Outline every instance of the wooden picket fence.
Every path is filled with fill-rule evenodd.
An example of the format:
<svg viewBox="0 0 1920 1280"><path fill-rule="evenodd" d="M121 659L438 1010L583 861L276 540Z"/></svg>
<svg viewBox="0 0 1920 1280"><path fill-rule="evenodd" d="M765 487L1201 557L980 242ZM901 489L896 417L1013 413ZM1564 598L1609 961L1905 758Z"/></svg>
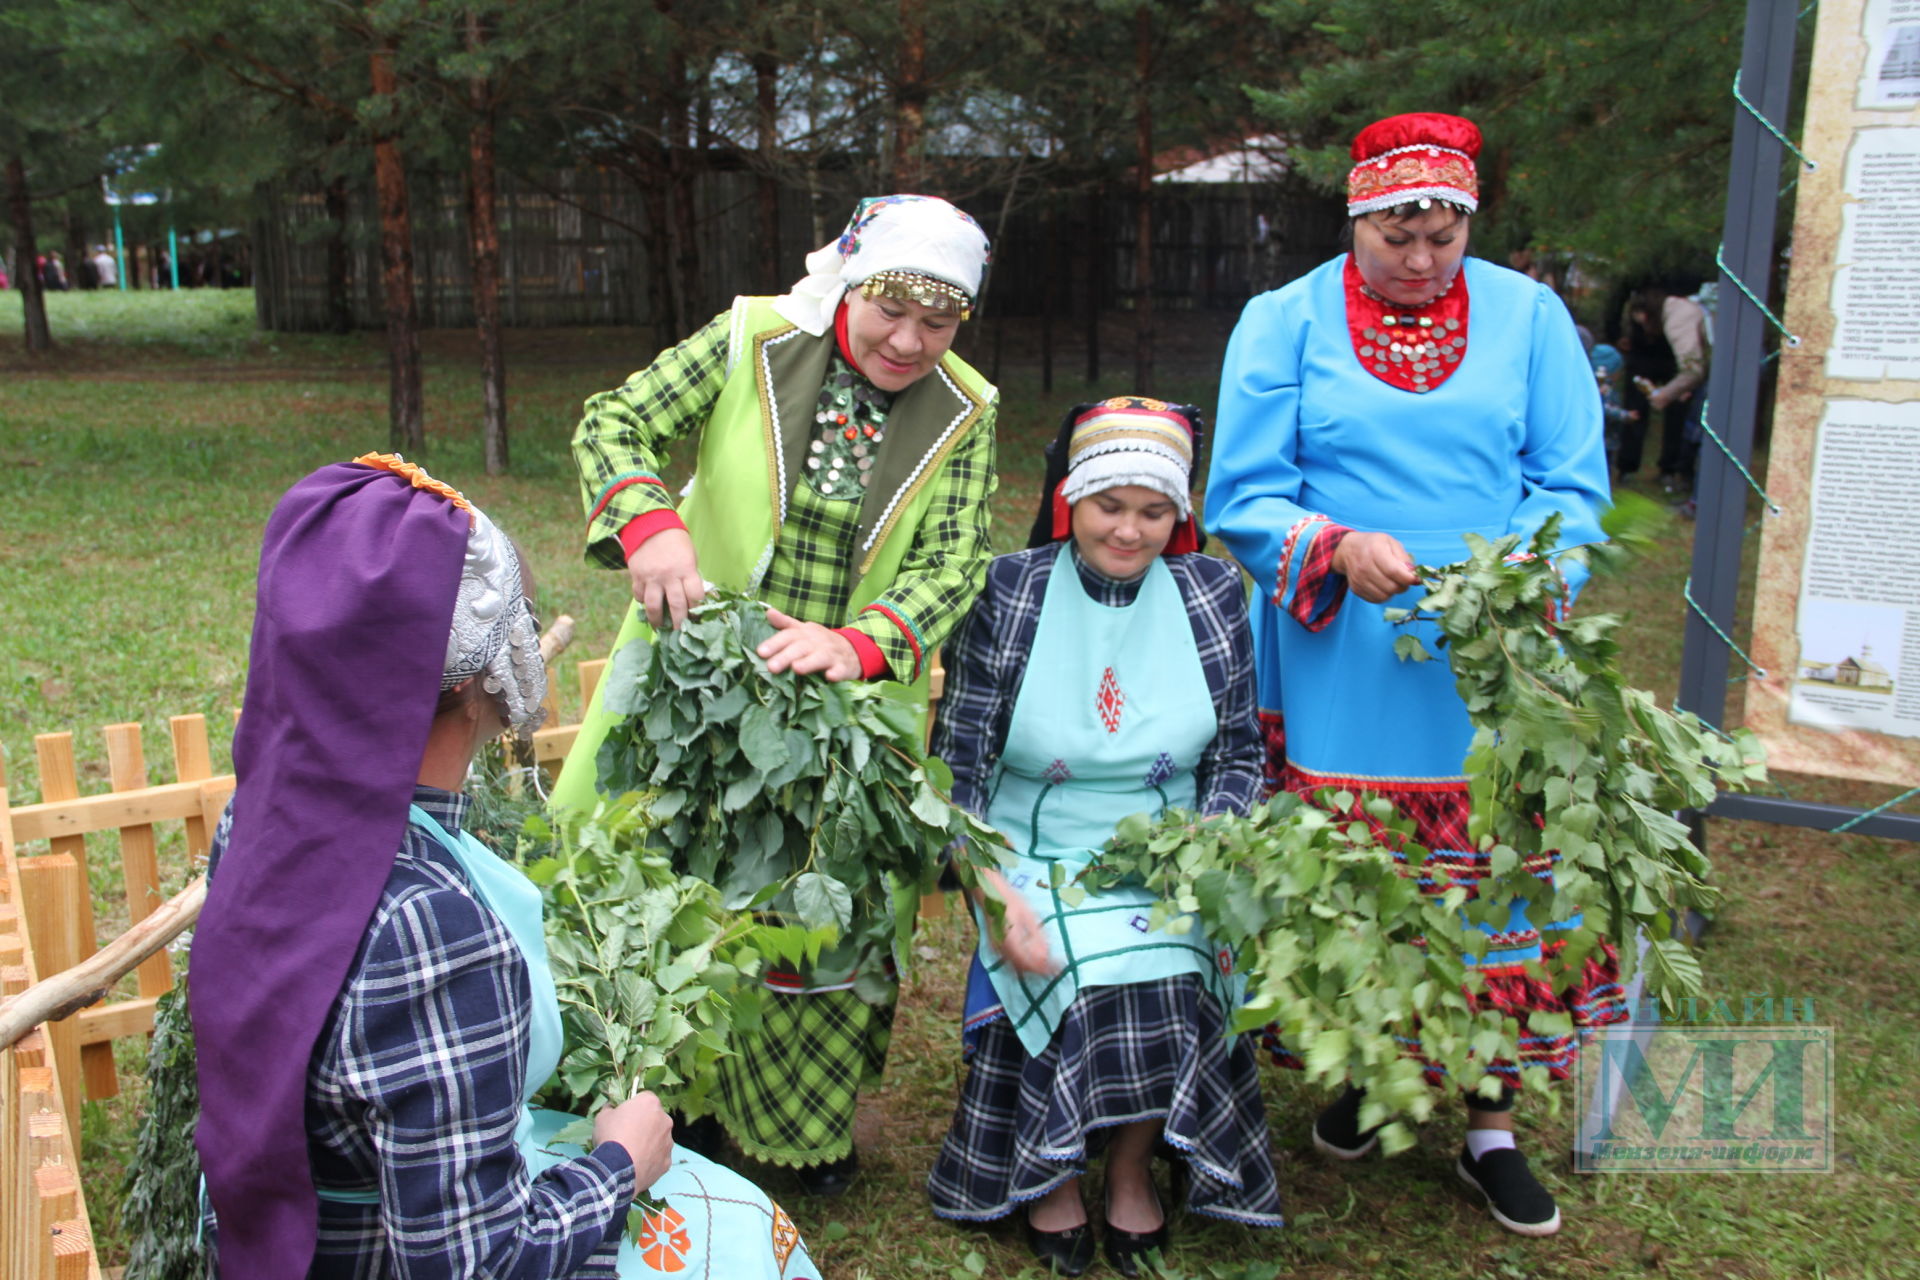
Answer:
<svg viewBox="0 0 1920 1280"><path fill-rule="evenodd" d="M41 782L41 800L14 806L0 767L0 1001L81 962L99 949L95 903L89 888L88 864L112 846L105 833L117 833L128 924L137 924L162 904L159 852L161 829L178 823L190 868L203 867L213 829L234 787L232 774L215 775L204 716L171 717L173 782L150 783L140 724L117 724L104 728L111 791L81 795L71 732L40 734L34 741ZM164 949L138 966L135 993L41 1025L0 1055L0 1276L8 1280L100 1280L78 1158L80 1102L118 1094L113 1043L152 1031L155 1002L181 975ZM549 727L533 734L534 761L551 771L563 760L578 730L577 722L557 726L554 690L549 687ZM587 705L606 663L600 660L577 663L580 706Z"/></svg>
<svg viewBox="0 0 1920 1280"><path fill-rule="evenodd" d="M88 869L108 842L88 839L116 832L129 926L161 907L160 829L178 823L191 870L203 867L216 823L234 787L233 774L213 775L205 717L192 714L169 719L174 781L150 783L140 724L105 726L110 791L81 795L71 732L47 733L34 738L42 792L39 802L13 806L0 760L0 1005L29 986L79 964L100 948ZM101 1280L78 1162L80 1100L114 1097L119 1091L113 1043L152 1032L155 1002L181 975L164 949L136 969L137 992L41 1025L0 1054L0 1280ZM552 681L547 696L549 726L533 734L533 763L551 772L563 761L578 731L578 721L560 725ZM579 708L590 706L606 660L576 663ZM923 915L937 915L944 906L936 894L923 904ZM938 698L943 675L936 656L933 696Z"/></svg>

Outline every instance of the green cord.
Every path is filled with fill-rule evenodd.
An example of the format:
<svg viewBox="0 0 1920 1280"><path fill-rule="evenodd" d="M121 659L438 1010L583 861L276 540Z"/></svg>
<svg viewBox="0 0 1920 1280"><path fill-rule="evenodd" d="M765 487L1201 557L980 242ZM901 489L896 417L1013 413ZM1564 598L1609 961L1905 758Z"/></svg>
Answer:
<svg viewBox="0 0 1920 1280"><path fill-rule="evenodd" d="M1768 675L1767 670L1755 663L1727 632L1722 629L1691 595L1691 579L1690 574L1683 585L1683 596L1687 603L1723 643L1742 659L1755 675L1764 678ZM1742 675L1733 679L1730 683L1748 678Z"/></svg>
<svg viewBox="0 0 1920 1280"><path fill-rule="evenodd" d="M1743 95L1740 88L1740 71L1736 70L1732 91L1736 100L1766 128L1769 133L1792 153L1801 163L1807 173L1817 171L1818 165L1797 148L1794 143L1748 100Z"/></svg>
<svg viewBox="0 0 1920 1280"><path fill-rule="evenodd" d="M1711 401L1703 399L1700 418L1700 424L1703 430L1739 472L1756 494L1762 498L1770 515L1779 515L1782 509L1771 497L1711 425L1708 416Z"/></svg>
<svg viewBox="0 0 1920 1280"><path fill-rule="evenodd" d="M1801 338L1788 330L1781 319L1773 313L1728 265L1724 257L1724 241L1716 249L1715 260L1717 265L1735 285L1738 290L1768 319L1783 336L1787 346L1797 348L1801 343Z"/></svg>
<svg viewBox="0 0 1920 1280"><path fill-rule="evenodd" d="M1868 819L1889 810L1920 793L1920 787L1914 787L1879 806L1859 814L1832 829L1831 833L1837 834L1845 832Z"/></svg>

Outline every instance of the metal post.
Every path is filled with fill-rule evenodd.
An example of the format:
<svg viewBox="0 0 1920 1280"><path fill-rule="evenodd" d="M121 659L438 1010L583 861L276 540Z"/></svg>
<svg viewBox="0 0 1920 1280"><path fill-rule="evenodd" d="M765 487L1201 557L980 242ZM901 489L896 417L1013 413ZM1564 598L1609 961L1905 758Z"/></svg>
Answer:
<svg viewBox="0 0 1920 1280"><path fill-rule="evenodd" d="M1714 366L1709 381L1709 421L1742 463L1750 462L1758 409L1765 336L1770 323L1742 294L1734 275L1765 303L1769 298L1782 152L1779 142L1743 107L1737 104L1724 234L1724 257ZM1700 458L1700 491L1691 574L1695 600L1725 631L1732 633L1748 493L1746 482L1717 447L1707 447ZM1791 89L1797 16L1795 5L1766 0L1749 0L1742 56L1740 92L1777 126L1786 122ZM1716 726L1723 724L1731 653L1702 618L1690 610L1686 623L1678 704ZM1861 810L1774 797L1723 793L1705 811L1713 815L1830 830L1860 815ZM1858 823L1852 830L1870 836L1920 841L1920 814L1885 813ZM1685 814L1699 839L1701 813Z"/></svg>
<svg viewBox="0 0 1920 1280"><path fill-rule="evenodd" d="M1741 293L1734 274L1763 302L1769 298L1782 157L1781 144L1747 111L1736 103L1724 232L1725 269L1720 278L1714 364L1708 382L1708 420L1743 463L1751 458L1768 322ZM1693 599L1729 634L1733 629L1748 488L1731 463L1710 441L1698 461L1700 482L1691 574ZM1794 67L1797 7L1774 0L1749 0L1740 74L1741 92L1775 123L1786 121ZM1690 609L1686 621L1678 704L1716 727L1724 722L1730 652L1704 619Z"/></svg>
<svg viewBox="0 0 1920 1280"><path fill-rule="evenodd" d="M120 209L117 203L113 206L114 212L114 228L117 286L120 291L126 291L129 286L127 277L125 248Z"/></svg>
<svg viewBox="0 0 1920 1280"><path fill-rule="evenodd" d="M179 263L177 243L177 236L175 228L170 224L168 230L168 247L171 289L177 291L179 287Z"/></svg>

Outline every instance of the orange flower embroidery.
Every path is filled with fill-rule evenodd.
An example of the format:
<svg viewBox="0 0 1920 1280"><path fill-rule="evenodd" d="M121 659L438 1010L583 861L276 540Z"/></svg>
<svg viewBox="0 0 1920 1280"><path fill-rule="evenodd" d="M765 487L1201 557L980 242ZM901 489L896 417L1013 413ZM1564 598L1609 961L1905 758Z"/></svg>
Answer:
<svg viewBox="0 0 1920 1280"><path fill-rule="evenodd" d="M408 462L399 454L368 453L351 460L356 464L389 471L408 481L416 488L435 493L447 499L457 507L471 513L473 508L463 494L435 478L417 464Z"/></svg>
<svg viewBox="0 0 1920 1280"><path fill-rule="evenodd" d="M657 1211L643 1211L641 1223L632 1236L645 1264L659 1272L677 1272L687 1268L686 1258L691 1249L691 1241L682 1215L670 1206L663 1206Z"/></svg>
<svg viewBox="0 0 1920 1280"><path fill-rule="evenodd" d="M788 1260L800 1242L800 1235L794 1223L779 1205L769 1201L773 1212L771 1235L773 1248L778 1269L783 1275Z"/></svg>

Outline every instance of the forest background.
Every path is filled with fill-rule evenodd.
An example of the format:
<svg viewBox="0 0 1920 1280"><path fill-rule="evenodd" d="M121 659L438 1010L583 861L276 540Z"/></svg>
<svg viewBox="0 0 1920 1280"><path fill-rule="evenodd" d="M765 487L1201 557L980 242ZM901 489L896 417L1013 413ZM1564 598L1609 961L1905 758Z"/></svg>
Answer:
<svg viewBox="0 0 1920 1280"><path fill-rule="evenodd" d="M780 248L779 221L802 202L815 245L835 233L857 194L920 189L954 198L995 232L1021 207L1086 208L1126 198L1133 249L1122 351L1140 387L1152 382L1157 350L1153 175L1188 161L1233 151L1283 171L1282 185L1322 195L1339 187L1348 139L1367 119L1402 110L1450 110L1474 117L1486 133L1474 251L1498 261L1535 262L1561 283L1616 286L1575 300L1602 331L1629 284L1708 279L1721 214L1743 6L1730 0L1675 6L1642 1L1586 8L1513 0L893 0L859 7L779 0L12 0L0 12L0 155L8 213L0 237L21 295L26 351L53 344L35 272L17 270L51 248L73 264L113 235L102 189L163 199L118 209L128 242L159 245L169 228L185 228L215 263L280 191L317 196L326 217L302 233L326 238L327 323L341 333L353 325L350 237L374 237L388 348L390 442L417 453L423 444L415 224L423 177L458 179L482 358L484 464L493 473L511 465L501 329L499 191L503 176L539 187L561 171L598 170L631 184L639 215L625 229L644 244L650 313L669 342L725 304L702 286L702 257L719 251L695 195L703 175L726 170L750 178L753 229L725 250L743 265L730 291L778 291L798 268ZM1100 297L1097 281L1071 280L1062 295ZM1080 253L1069 272L1100 273L1099 255ZM348 211L363 202L378 216L359 229Z"/></svg>
<svg viewBox="0 0 1920 1280"><path fill-rule="evenodd" d="M1261 138L1335 214L1346 140L1371 117L1415 108L1463 111L1487 132L1474 251L1495 261L1575 262L1596 288L1569 300L1603 334L1627 284L1706 278L1720 233L1743 7L1728 0L1582 7L1523 2L890 0L836 7L796 0L501 0L7 0L0 8L0 261L111 241L101 186L166 193L165 205L120 207L128 244L162 244L169 222L199 246L243 240L275 188L379 209L361 245L383 273L410 270L405 195L426 174L475 190L573 167L615 174L644 206L652 327L502 330L481 304L475 329L422 331L404 307L388 308L381 332L263 332L246 289L40 294L20 271L0 305L0 748L15 801L38 795L32 734L72 729L84 790L107 785L98 725L136 720L161 744L169 714L205 712L221 770L245 671L256 535L280 490L309 468L395 441L468 490L521 539L539 573L542 612L579 618L575 658L604 654L623 605L620 581L582 562L576 484L566 442L584 396L612 385L705 317L693 192L704 174L727 170L752 184L757 220L802 214L817 245L839 229L855 195L909 187L951 195L993 228L1012 211L1134 199L1133 214L1153 218L1152 171ZM1406 1157L1335 1170L1312 1156L1306 1128L1322 1098L1291 1073L1268 1072L1266 1088L1291 1229L1271 1236L1180 1218L1176 1274L1225 1280L1365 1274L1402 1277L1919 1275L1897 1205L1920 1199L1920 877L1908 846L1864 837L1715 821L1709 839L1729 902L1702 949L1711 993L1800 1000L1836 1027L1837 1163L1831 1176L1577 1177L1566 1164L1572 1114L1530 1102L1522 1119L1570 1225L1548 1244L1504 1238L1452 1179L1457 1107ZM888 1080L861 1119L870 1172L846 1201L808 1202L778 1170L756 1172L790 1206L833 1275L961 1279L1021 1271L1019 1239L931 1224L919 1187L960 1077L954 1025L971 929L953 912L922 930ZM1033 511L1040 447L1072 400L1139 388L1210 407L1231 310L1157 313L1151 276L1128 305L1078 318L1060 350L1064 387L1044 379L1035 317L997 318L992 293L958 349L983 367L1005 346L996 546L1016 547ZM1677 522L1633 574L1595 584L1587 607L1628 613L1627 677L1670 700L1677 679L1689 526ZM139 1038L121 1045L122 1097L86 1103L83 1174L108 1265L126 1256L117 1185L145 1099ZM800 265L751 235L743 291L784 288ZM1783 778L1802 797L1864 807L1888 799L1890 788ZM475 280L487 278L488 200L467 207ZM94 860L96 902L123 902L111 852ZM166 848L166 888L187 878L184 852ZM1110 354L1099 378L1079 377L1094 346ZM124 905L102 912L103 936L124 925Z"/></svg>

